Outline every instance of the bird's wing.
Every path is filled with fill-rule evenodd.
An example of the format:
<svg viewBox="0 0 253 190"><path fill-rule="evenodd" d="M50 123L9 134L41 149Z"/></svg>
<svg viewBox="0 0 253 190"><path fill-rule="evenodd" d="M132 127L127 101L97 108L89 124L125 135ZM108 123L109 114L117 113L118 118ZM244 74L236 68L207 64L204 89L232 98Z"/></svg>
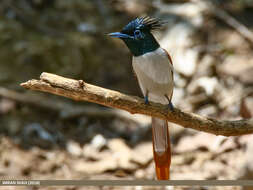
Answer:
<svg viewBox="0 0 253 190"><path fill-rule="evenodd" d="M172 80L174 84L174 74L173 63L172 59L170 55L166 49L162 48L166 54L169 60L169 65L170 63L172 67L170 68L173 68L169 71L171 71ZM171 101L173 94L173 90L172 88L172 92L169 98Z"/></svg>

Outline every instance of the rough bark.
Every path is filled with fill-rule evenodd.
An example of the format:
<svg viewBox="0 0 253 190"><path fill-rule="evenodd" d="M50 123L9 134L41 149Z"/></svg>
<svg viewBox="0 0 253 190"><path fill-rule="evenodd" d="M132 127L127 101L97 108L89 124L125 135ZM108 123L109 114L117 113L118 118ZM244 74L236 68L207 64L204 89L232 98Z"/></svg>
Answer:
<svg viewBox="0 0 253 190"><path fill-rule="evenodd" d="M145 104L143 99L135 96L131 96L115 91L103 88L86 83L81 80L75 80L58 76L54 74L46 73L42 73L39 80L35 80L33 79L21 84L24 87L33 90L41 91L50 93L62 96L73 99L77 101L85 101L92 102L106 106L120 109L125 110L133 114L138 113L165 119L169 121L180 125L186 128L190 128L201 131L211 133L216 135L231 136L235 136L253 133L253 119L244 120L228 121L224 120L220 121L213 118L205 117L191 113L184 112L176 108L172 112L168 110L167 106L155 103L150 102L149 106Z"/></svg>

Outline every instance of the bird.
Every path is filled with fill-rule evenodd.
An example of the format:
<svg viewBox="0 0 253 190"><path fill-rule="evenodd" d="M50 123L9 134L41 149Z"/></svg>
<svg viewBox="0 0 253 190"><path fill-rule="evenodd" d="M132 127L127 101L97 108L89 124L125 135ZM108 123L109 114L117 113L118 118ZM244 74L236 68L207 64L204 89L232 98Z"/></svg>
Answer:
<svg viewBox="0 0 253 190"><path fill-rule="evenodd" d="M132 54L132 64L133 70L136 76L143 95L145 104L149 104L149 101L166 105L168 105L168 111L173 111L174 107L172 103L172 99L174 83L173 76L173 65L171 57L166 50L162 48L152 33L155 30L162 28L166 22L156 18L152 18L148 16L139 17L131 21L119 32L110 33L109 36L121 39L126 45ZM152 117L152 134L153 152L156 170L156 175L158 180L168 180L170 176L171 152L168 123L166 120Z"/></svg>

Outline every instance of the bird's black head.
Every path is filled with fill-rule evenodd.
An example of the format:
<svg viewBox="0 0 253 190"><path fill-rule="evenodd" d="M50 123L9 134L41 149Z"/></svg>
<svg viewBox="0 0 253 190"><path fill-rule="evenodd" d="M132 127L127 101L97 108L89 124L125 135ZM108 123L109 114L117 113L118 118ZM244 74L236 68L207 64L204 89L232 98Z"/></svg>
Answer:
<svg viewBox="0 0 253 190"><path fill-rule="evenodd" d="M148 17L142 17L134 20L129 23L123 28L121 32L110 33L109 35L112 37L116 37L122 39L126 44L134 56L139 56L149 52L151 52L155 50L160 47L160 46L150 31L161 28L165 22L161 22L160 20Z"/></svg>

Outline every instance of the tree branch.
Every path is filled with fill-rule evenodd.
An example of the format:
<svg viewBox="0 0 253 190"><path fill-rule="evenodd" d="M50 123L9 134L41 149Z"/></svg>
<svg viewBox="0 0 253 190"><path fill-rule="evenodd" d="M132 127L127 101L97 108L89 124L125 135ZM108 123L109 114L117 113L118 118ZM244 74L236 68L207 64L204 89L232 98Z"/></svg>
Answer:
<svg viewBox="0 0 253 190"><path fill-rule="evenodd" d="M173 112L167 110L167 106L152 102L148 105L145 104L143 99L139 98L140 97L126 95L119 92L103 88L86 83L81 80L75 80L66 78L52 74L48 73L42 73L39 80L35 80L33 79L21 84L24 87L33 90L47 92L58 95L73 99L79 101L87 101L92 102L106 106L120 109L125 110L133 114L138 113L165 119L169 121L180 125L186 128L191 128L193 129L210 133L217 135L230 136L235 136L253 133L253 119L246 120L228 121L219 121L215 119L201 116L191 113L187 113L175 108Z"/></svg>

